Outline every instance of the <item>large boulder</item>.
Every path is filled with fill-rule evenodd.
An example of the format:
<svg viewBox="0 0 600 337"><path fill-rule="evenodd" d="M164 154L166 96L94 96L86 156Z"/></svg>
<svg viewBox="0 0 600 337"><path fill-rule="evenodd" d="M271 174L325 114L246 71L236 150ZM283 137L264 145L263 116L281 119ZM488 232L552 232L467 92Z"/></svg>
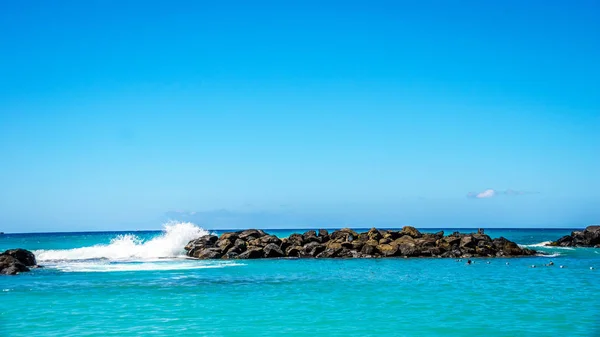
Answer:
<svg viewBox="0 0 600 337"><path fill-rule="evenodd" d="M377 254L378 250L376 245L368 244L364 244L360 251L360 252L365 255L373 255Z"/></svg>
<svg viewBox="0 0 600 337"><path fill-rule="evenodd" d="M222 251L218 248L203 248L205 249L200 249L195 251L194 253L194 257L201 259L218 259L222 257L223 255Z"/></svg>
<svg viewBox="0 0 600 337"><path fill-rule="evenodd" d="M452 247L452 246L459 245L461 241L461 237L453 234L453 235L442 238L441 240L442 240L449 244L448 245Z"/></svg>
<svg viewBox="0 0 600 337"><path fill-rule="evenodd" d="M32 252L24 249L12 249L4 252L0 254L0 274L7 275L15 275L24 272L30 271L29 267L37 267L37 264L35 256Z"/></svg>
<svg viewBox="0 0 600 337"><path fill-rule="evenodd" d="M274 244L278 246L281 244L281 239L274 235L265 235L260 238L261 243L266 246L266 245L270 244Z"/></svg>
<svg viewBox="0 0 600 337"><path fill-rule="evenodd" d="M460 247L475 248L477 244L475 239L471 236L470 235L466 236L463 236L460 241Z"/></svg>
<svg viewBox="0 0 600 337"><path fill-rule="evenodd" d="M330 258L341 257L340 254L342 253L343 249L343 248L339 247L341 248L327 248L316 256L316 258Z"/></svg>
<svg viewBox="0 0 600 337"><path fill-rule="evenodd" d="M15 275L22 272L27 272L31 270L18 260L12 256L8 255L0 255L0 274L9 275Z"/></svg>
<svg viewBox="0 0 600 337"><path fill-rule="evenodd" d="M288 239L291 245L299 246L303 246L304 242L305 244L304 240L303 235L295 233L291 235L290 235Z"/></svg>
<svg viewBox="0 0 600 337"><path fill-rule="evenodd" d="M406 235L410 236L414 238L418 238L421 237L422 234L415 228L411 226L405 226L401 229L403 230L399 233L402 235Z"/></svg>
<svg viewBox="0 0 600 337"><path fill-rule="evenodd" d="M504 238L505 237L501 237L493 240L493 245L496 249L496 256L523 256L534 255L535 251L528 249L519 247L517 244Z"/></svg>
<svg viewBox="0 0 600 337"><path fill-rule="evenodd" d="M27 250L18 248L19 249L13 249L5 251L2 255L8 255L13 257L23 264L24 265L29 267L38 265L37 264L36 259L34 254L31 252Z"/></svg>
<svg viewBox="0 0 600 337"><path fill-rule="evenodd" d="M301 246L295 245L293 246L289 246L285 251L285 255L289 257L299 257L303 256L303 247Z"/></svg>
<svg viewBox="0 0 600 337"><path fill-rule="evenodd" d="M329 239L329 234L327 230L325 229L319 229L318 234L318 236L322 238L322 242L328 241Z"/></svg>
<svg viewBox="0 0 600 337"><path fill-rule="evenodd" d="M265 254L263 248L259 247L252 247L240 254L238 256L239 259L256 259L265 257Z"/></svg>
<svg viewBox="0 0 600 337"><path fill-rule="evenodd" d="M219 239L216 244L217 246L222 252L226 252L233 247L234 247L234 242L233 242L229 239L224 239L226 240Z"/></svg>
<svg viewBox="0 0 600 337"><path fill-rule="evenodd" d="M318 242L312 242L306 244L303 248L303 250L304 254L315 257L316 256L326 249L326 246L325 246Z"/></svg>
<svg viewBox="0 0 600 337"><path fill-rule="evenodd" d="M375 228L371 228L366 234L367 240L364 241L371 240L373 240L378 241L383 238L383 236L379 230Z"/></svg>
<svg viewBox="0 0 600 337"><path fill-rule="evenodd" d="M195 240L191 240L184 248L187 252L188 256L196 257L199 255L198 251L208 248L214 248L217 241L218 237L214 235L205 235Z"/></svg>
<svg viewBox="0 0 600 337"><path fill-rule="evenodd" d="M415 245L415 243L408 242L404 242L399 244L398 243L398 247L399 255L408 257L417 256L421 255L420 252Z"/></svg>
<svg viewBox="0 0 600 337"><path fill-rule="evenodd" d="M337 250L342 248L342 244L339 242L331 240L332 241L327 242L326 247L326 248L330 249Z"/></svg>
<svg viewBox="0 0 600 337"><path fill-rule="evenodd" d="M339 241L341 242L346 241L352 241L353 239L358 237L358 233L353 230L349 228L345 228L332 232L329 239Z"/></svg>
<svg viewBox="0 0 600 337"><path fill-rule="evenodd" d="M251 236L253 240L254 239L259 238L267 234L264 231L255 229L249 229L241 232L240 231L239 237L240 239L249 240Z"/></svg>
<svg viewBox="0 0 600 337"><path fill-rule="evenodd" d="M357 251L361 251L362 248L365 244L365 242L360 240L355 240L349 243L350 245L349 249ZM342 246L345 246L343 245L348 243L343 243Z"/></svg>
<svg viewBox="0 0 600 337"><path fill-rule="evenodd" d="M239 236L240 232L225 232L227 233L223 233L219 238L219 240L229 240L233 242L239 238Z"/></svg>
<svg viewBox="0 0 600 337"><path fill-rule="evenodd" d="M265 246L263 250L264 252L264 256L267 258L277 258L282 257L285 255L284 254L280 247L278 246L274 243L270 243Z"/></svg>
<svg viewBox="0 0 600 337"><path fill-rule="evenodd" d="M291 244L288 239L289 238L283 238L281 241L280 246L279 244L280 249L284 252L288 249L287 248L291 246Z"/></svg>
<svg viewBox="0 0 600 337"><path fill-rule="evenodd" d="M574 231L569 235L563 237L549 244L549 246L574 247L595 247L600 245L600 226L589 226L582 231Z"/></svg>
<svg viewBox="0 0 600 337"><path fill-rule="evenodd" d="M302 235L304 244L305 243L314 242L321 243L323 240L323 238L318 236L316 231L314 230L309 230Z"/></svg>
<svg viewBox="0 0 600 337"><path fill-rule="evenodd" d="M400 231L396 231L388 230L386 231L380 231L381 235L382 233L383 238L388 240L393 241L399 238L405 234Z"/></svg>
<svg viewBox="0 0 600 337"><path fill-rule="evenodd" d="M377 250L379 251L381 255L388 257L397 255L399 249L398 245L394 244L381 244L377 246Z"/></svg>

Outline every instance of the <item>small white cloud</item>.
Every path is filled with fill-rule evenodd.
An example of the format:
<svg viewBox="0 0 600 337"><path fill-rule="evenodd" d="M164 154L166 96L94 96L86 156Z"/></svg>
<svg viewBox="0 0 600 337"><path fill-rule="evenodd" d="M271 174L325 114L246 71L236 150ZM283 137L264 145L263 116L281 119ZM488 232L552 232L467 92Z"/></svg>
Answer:
<svg viewBox="0 0 600 337"><path fill-rule="evenodd" d="M475 195L475 198L490 198L496 196L497 192L495 190L491 189L488 189L484 191Z"/></svg>
<svg viewBox="0 0 600 337"><path fill-rule="evenodd" d="M528 194L536 194L540 192L537 192L521 191L510 189L502 191L491 189L487 189L481 192L469 192L466 197L473 198L480 198L478 199L490 198L495 197L500 195L515 196L523 195Z"/></svg>

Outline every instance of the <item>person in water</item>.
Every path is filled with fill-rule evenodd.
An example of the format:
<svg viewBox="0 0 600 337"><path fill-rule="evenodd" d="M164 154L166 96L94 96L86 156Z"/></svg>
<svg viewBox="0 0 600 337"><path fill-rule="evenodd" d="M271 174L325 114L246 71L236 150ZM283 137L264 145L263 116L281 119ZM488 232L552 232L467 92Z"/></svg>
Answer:
<svg viewBox="0 0 600 337"><path fill-rule="evenodd" d="M472 262L469 258L467 262L468 265L472 264Z"/></svg>

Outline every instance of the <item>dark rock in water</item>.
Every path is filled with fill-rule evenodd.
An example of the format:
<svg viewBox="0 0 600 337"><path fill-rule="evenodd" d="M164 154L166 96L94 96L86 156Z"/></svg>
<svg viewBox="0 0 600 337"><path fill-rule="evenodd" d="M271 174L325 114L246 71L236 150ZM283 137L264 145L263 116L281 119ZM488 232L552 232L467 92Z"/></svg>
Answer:
<svg viewBox="0 0 600 337"><path fill-rule="evenodd" d="M388 244L392 242L392 239L390 238L383 238L379 240L379 244Z"/></svg>
<svg viewBox="0 0 600 337"><path fill-rule="evenodd" d="M300 257L303 255L302 250L303 252L303 247L301 246L289 246L285 251L285 255L289 257Z"/></svg>
<svg viewBox="0 0 600 337"><path fill-rule="evenodd" d="M223 255L222 251L218 248L203 248L205 249L200 249L195 251L195 253L193 257L196 257L202 259L217 259L222 257Z"/></svg>
<svg viewBox="0 0 600 337"><path fill-rule="evenodd" d="M410 226L406 226L402 228L401 234L403 235L407 235L412 237L415 238L421 237L421 233L415 228Z"/></svg>
<svg viewBox="0 0 600 337"><path fill-rule="evenodd" d="M351 229L347 228L343 228L343 229L335 231L330 235L330 240L339 240L339 242L347 241L351 241L355 238L358 237L358 233Z"/></svg>
<svg viewBox="0 0 600 337"><path fill-rule="evenodd" d="M464 247L473 248L476 246L476 242L473 238L472 236L463 236L460 241L460 247Z"/></svg>
<svg viewBox="0 0 600 337"><path fill-rule="evenodd" d="M404 243L400 243L398 246L399 252L401 256L410 257L422 255L428 256L427 255L426 253L422 254L420 253L424 252L428 252L428 248L422 251L417 250L417 249L414 243L406 242Z"/></svg>
<svg viewBox="0 0 600 337"><path fill-rule="evenodd" d="M8 255L0 255L0 274L11 275L15 275L20 272L26 272L31 270L18 260L12 256Z"/></svg>
<svg viewBox="0 0 600 337"><path fill-rule="evenodd" d="M225 233L220 236L206 235L191 241L185 247L188 256L204 259L249 259L290 257L295 258L362 258L385 257L448 257L457 258L511 256L527 256L535 254L535 251L522 248L515 243L503 238L492 239L480 231L476 233L464 234L457 232L445 237L443 232L423 234L413 227L407 226L399 230L379 230L374 228L362 233L346 228L329 233L325 230L309 230L302 234L293 234L286 238L280 239L261 230L251 229L237 232Z"/></svg>
<svg viewBox="0 0 600 337"><path fill-rule="evenodd" d="M37 267L36 259L33 253L27 250L23 249L12 249L4 252L0 254L0 274L9 275L15 275L22 272L27 272L31 270L27 267Z"/></svg>
<svg viewBox="0 0 600 337"><path fill-rule="evenodd" d="M231 251L231 250L226 253L226 254L222 256L222 259L237 259L239 255L239 253L235 251Z"/></svg>
<svg viewBox="0 0 600 337"><path fill-rule="evenodd" d="M380 231L375 228L371 228L366 234L367 239L364 241L373 240L378 241L382 239L383 237L383 236Z"/></svg>
<svg viewBox="0 0 600 337"><path fill-rule="evenodd" d="M12 249L4 252L3 255L9 255L15 258L21 262L23 264L28 267L37 265L36 259L34 254L31 252L27 250L23 249Z"/></svg>
<svg viewBox="0 0 600 337"><path fill-rule="evenodd" d="M292 245L301 246L304 244L304 240L303 235L299 234L293 234L289 236L288 240Z"/></svg>
<svg viewBox="0 0 600 337"><path fill-rule="evenodd" d="M396 256L398 252L398 245L396 244L389 244L385 243L377 246L377 251L382 255L388 257L392 256Z"/></svg>
<svg viewBox="0 0 600 337"><path fill-rule="evenodd" d="M340 242L332 240L330 240L330 241L326 243L326 248L331 249L337 250L342 248L342 244Z"/></svg>
<svg viewBox="0 0 600 337"><path fill-rule="evenodd" d="M600 247L600 226L588 226L585 230L581 231L574 231L569 235L563 237L547 245L550 246L573 247Z"/></svg>
<svg viewBox="0 0 600 337"><path fill-rule="evenodd" d="M362 248L365 244L365 242L360 240L355 240L350 243L350 247L347 247L352 250L361 251ZM344 246L344 244L341 245Z"/></svg>
<svg viewBox="0 0 600 337"><path fill-rule="evenodd" d="M27 272L31 270L15 258L9 255L0 255L0 274L9 275L15 275L21 272Z"/></svg>
<svg viewBox="0 0 600 337"><path fill-rule="evenodd" d="M496 256L520 256L535 255L536 252L532 250L526 249L521 248L515 243L508 240L503 237L499 237L501 238L494 239L492 243L494 248L496 252Z"/></svg>
<svg viewBox="0 0 600 337"><path fill-rule="evenodd" d="M362 254L369 255L373 255L375 254L377 250L377 246L375 246L371 244L365 244L360 251Z"/></svg>
<svg viewBox="0 0 600 337"><path fill-rule="evenodd" d="M264 253L263 248L257 247L251 247L243 253L238 256L239 259L256 259L265 257Z"/></svg>
<svg viewBox="0 0 600 337"><path fill-rule="evenodd" d="M281 244L281 239L274 235L266 235L262 237L261 236L260 240L263 245L274 244L278 246L278 248Z"/></svg>
<svg viewBox="0 0 600 337"><path fill-rule="evenodd" d="M251 237L254 239L259 238L265 235L265 232L261 230L251 229L243 231L239 234L239 238L242 239L247 239Z"/></svg>
<svg viewBox="0 0 600 337"><path fill-rule="evenodd" d="M247 244L244 240L240 239L236 239L235 243L234 241L234 247L233 245L232 249L236 249L238 251L242 252L246 250L247 248Z"/></svg>
<svg viewBox="0 0 600 337"><path fill-rule="evenodd" d="M306 244L303 248L303 250L304 254L315 257L316 256L320 253L326 249L326 247L318 242L312 242Z"/></svg>
<svg viewBox="0 0 600 337"><path fill-rule="evenodd" d="M283 252L280 248L280 247L273 243L269 243L268 245L264 247L263 252L264 250L264 256L267 258L272 258L281 257L285 256Z"/></svg>
<svg viewBox="0 0 600 337"><path fill-rule="evenodd" d="M219 237L212 235L205 235L195 240L191 240L184 248L187 252L187 256L197 257L200 253L199 251L203 250L207 248L214 248L217 241Z"/></svg>
<svg viewBox="0 0 600 337"><path fill-rule="evenodd" d="M237 232L226 232L228 233L223 233L219 238L219 240L229 240L233 242L239 238L239 233Z"/></svg>
<svg viewBox="0 0 600 337"><path fill-rule="evenodd" d="M340 253L344 250L340 247L338 248L327 248L322 252L315 257L319 258L330 258L339 257Z"/></svg>
<svg viewBox="0 0 600 337"><path fill-rule="evenodd" d="M224 240L219 240L217 246L222 252L225 252L229 251L233 246L234 248L234 241L233 243L230 239L226 239Z"/></svg>

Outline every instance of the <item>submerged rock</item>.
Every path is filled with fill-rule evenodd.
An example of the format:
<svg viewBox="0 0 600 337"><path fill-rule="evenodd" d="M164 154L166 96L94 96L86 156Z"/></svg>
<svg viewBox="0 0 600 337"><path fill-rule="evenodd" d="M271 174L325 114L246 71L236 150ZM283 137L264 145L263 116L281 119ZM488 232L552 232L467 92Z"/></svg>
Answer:
<svg viewBox="0 0 600 337"><path fill-rule="evenodd" d="M12 249L4 252L0 254L0 274L9 275L14 275L23 272L27 272L31 270L27 267L36 267L37 265L36 259L34 254L28 250L22 249Z"/></svg>
<svg viewBox="0 0 600 337"><path fill-rule="evenodd" d="M430 233L421 233L415 227L405 226L400 231L371 229L366 232L360 233L348 228L329 232L325 230L309 230L302 234L293 234L286 238L280 239L261 230L249 229L244 231L225 233L220 236L206 235L191 241L185 247L188 256L203 259L246 259L269 258L361 258L384 257L449 257L454 258L526 256L535 255L535 251L520 247L515 243L504 238L492 239L481 230L476 233L464 234L456 232L444 237L444 232Z"/></svg>
<svg viewBox="0 0 600 337"><path fill-rule="evenodd" d="M573 231L570 235L564 236L556 241L550 243L548 246L573 247L591 247L600 248L600 226L588 226L585 230L581 231Z"/></svg>

